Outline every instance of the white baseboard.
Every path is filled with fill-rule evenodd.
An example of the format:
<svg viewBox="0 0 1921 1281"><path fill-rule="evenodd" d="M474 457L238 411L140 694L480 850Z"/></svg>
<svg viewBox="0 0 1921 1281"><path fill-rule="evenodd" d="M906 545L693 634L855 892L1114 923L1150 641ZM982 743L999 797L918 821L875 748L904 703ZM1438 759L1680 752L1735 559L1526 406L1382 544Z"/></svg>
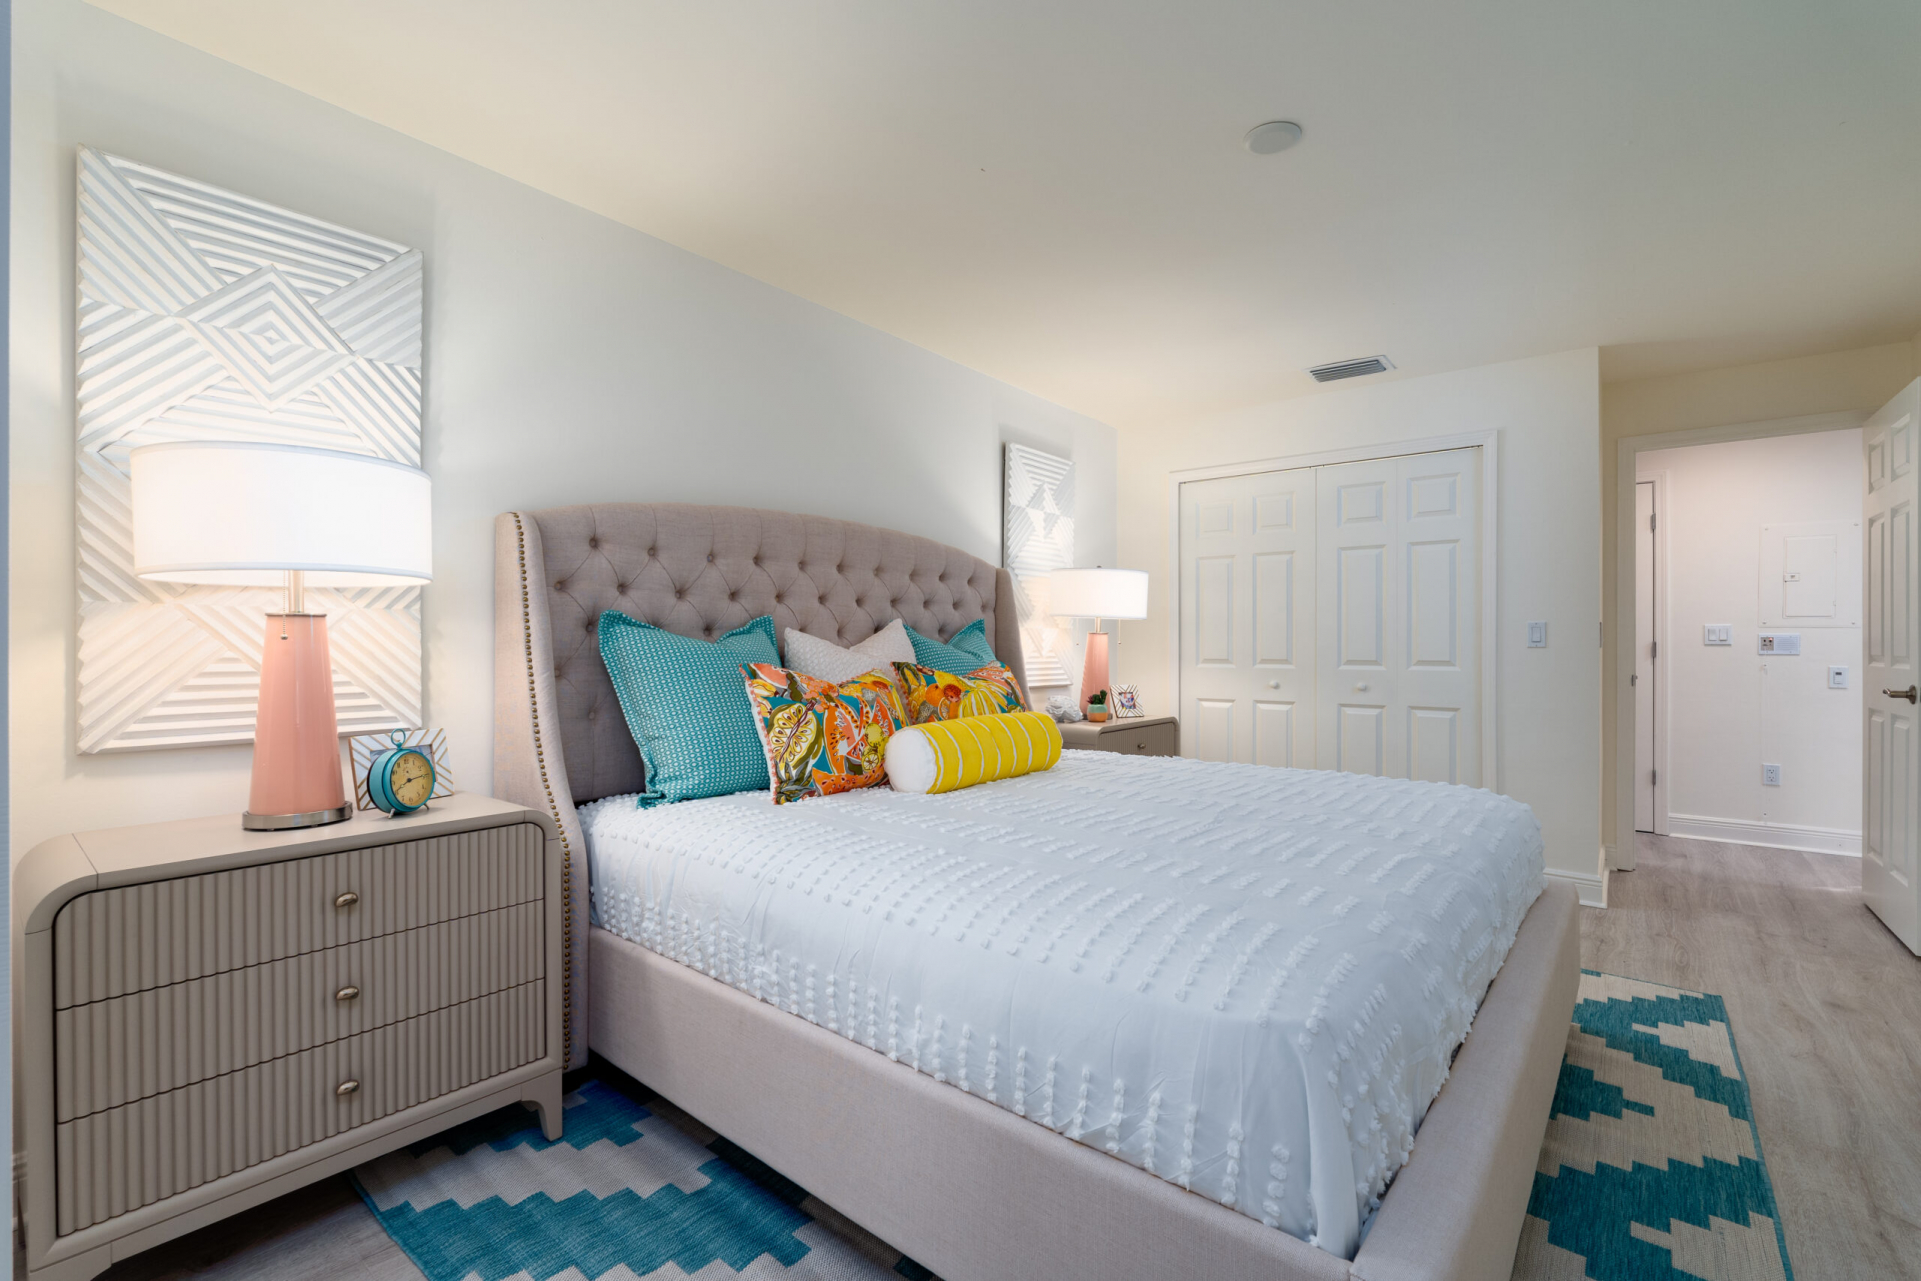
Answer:
<svg viewBox="0 0 1921 1281"><path fill-rule="evenodd" d="M1799 825L1773 824L1670 813L1669 818L1669 836L1860 857L1862 845L1861 832Z"/></svg>
<svg viewBox="0 0 1921 1281"><path fill-rule="evenodd" d="M1607 882L1605 873L1582 873L1550 868L1545 873L1551 879L1563 881L1575 887L1582 906L1606 908Z"/></svg>

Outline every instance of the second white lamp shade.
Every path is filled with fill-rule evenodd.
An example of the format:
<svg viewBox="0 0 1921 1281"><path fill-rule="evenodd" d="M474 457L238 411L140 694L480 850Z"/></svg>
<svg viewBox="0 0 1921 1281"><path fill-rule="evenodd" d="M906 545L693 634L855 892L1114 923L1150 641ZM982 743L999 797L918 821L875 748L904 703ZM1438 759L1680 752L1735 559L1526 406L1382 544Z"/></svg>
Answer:
<svg viewBox="0 0 1921 1281"><path fill-rule="evenodd" d="M1079 568L1054 571L1049 577L1047 608L1054 616L1125 620L1139 620L1147 617L1149 575L1146 571L1108 568Z"/></svg>
<svg viewBox="0 0 1921 1281"><path fill-rule="evenodd" d="M423 470L369 456L290 445L231 442L179 442L144 446L131 451L134 570L139 577L171 582L244 586L280 586L287 570L304 571L308 587L378 586L431 581L431 482Z"/></svg>

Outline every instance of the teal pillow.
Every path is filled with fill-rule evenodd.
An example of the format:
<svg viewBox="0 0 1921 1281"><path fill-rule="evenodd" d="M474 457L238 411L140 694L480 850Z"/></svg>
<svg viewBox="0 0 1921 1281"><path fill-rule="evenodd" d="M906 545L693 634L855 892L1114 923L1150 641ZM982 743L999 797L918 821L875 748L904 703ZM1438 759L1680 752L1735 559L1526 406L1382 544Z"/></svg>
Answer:
<svg viewBox="0 0 1921 1281"><path fill-rule="evenodd" d="M965 675L979 668L999 661L986 635L984 620L977 619L963 628L945 643L922 635L910 626L905 629L915 652L917 664L957 675Z"/></svg>
<svg viewBox="0 0 1921 1281"><path fill-rule="evenodd" d="M770 788L766 759L741 674L743 663L779 664L773 619L765 615L713 641L684 637L609 610L598 619L600 651L632 735L645 763L647 791L638 798L642 806Z"/></svg>

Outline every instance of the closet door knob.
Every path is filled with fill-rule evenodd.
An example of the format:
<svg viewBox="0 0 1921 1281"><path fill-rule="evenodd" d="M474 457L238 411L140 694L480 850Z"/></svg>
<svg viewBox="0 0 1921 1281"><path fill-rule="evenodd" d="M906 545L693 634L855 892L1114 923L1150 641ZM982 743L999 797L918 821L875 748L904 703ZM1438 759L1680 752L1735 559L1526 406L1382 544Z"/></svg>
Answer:
<svg viewBox="0 0 1921 1281"><path fill-rule="evenodd" d="M1280 682L1277 680L1269 680L1269 688L1278 690L1280 687Z"/></svg>
<svg viewBox="0 0 1921 1281"><path fill-rule="evenodd" d="M360 1088L360 1082L355 1079L349 1079L342 1082L336 1089L336 1095L343 1098L356 1093Z"/></svg>
<svg viewBox="0 0 1921 1281"><path fill-rule="evenodd" d="M1914 705L1921 696L1921 688L1911 684L1906 690L1883 689L1884 695L1891 698L1904 699Z"/></svg>
<svg viewBox="0 0 1921 1281"><path fill-rule="evenodd" d="M1356 684L1355 689L1358 692L1366 692L1369 687L1367 683L1364 682Z"/></svg>
<svg viewBox="0 0 1921 1281"><path fill-rule="evenodd" d="M334 901L335 908L343 908L351 906L359 902L360 898L357 892L349 890L337 895Z"/></svg>

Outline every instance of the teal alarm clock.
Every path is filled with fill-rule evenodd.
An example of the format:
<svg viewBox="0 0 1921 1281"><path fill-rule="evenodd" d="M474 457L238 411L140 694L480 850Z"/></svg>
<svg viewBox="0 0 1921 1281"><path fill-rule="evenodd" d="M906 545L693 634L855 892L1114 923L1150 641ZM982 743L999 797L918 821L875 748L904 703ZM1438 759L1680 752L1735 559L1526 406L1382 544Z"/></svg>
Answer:
<svg viewBox="0 0 1921 1281"><path fill-rule="evenodd" d="M368 767L367 786L369 798L376 807L392 817L415 812L426 806L434 793L437 777L434 762L428 753L406 744L404 731L395 731L392 736L394 746L377 754Z"/></svg>

